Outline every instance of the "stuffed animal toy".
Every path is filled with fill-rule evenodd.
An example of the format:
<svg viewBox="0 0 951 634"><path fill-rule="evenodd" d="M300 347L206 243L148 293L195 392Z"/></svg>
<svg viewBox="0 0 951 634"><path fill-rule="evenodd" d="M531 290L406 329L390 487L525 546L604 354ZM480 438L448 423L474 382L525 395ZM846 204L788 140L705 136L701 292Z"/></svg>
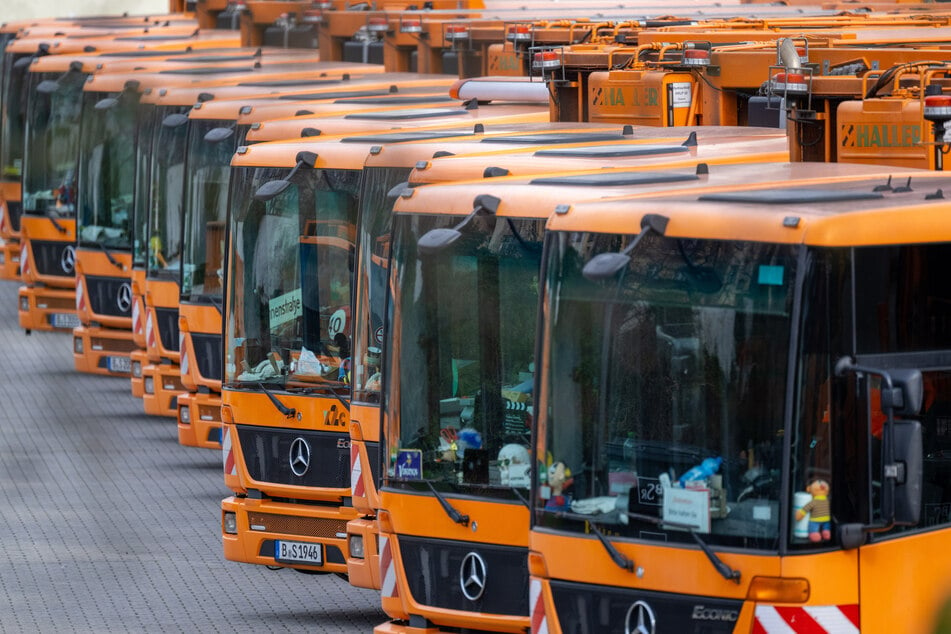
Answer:
<svg viewBox="0 0 951 634"><path fill-rule="evenodd" d="M813 479L805 489L812 495L812 500L796 511L796 519L801 520L808 512L810 515L808 533L810 541L814 542L827 541L831 538L831 514L829 498L830 487L827 481L820 479Z"/></svg>
<svg viewBox="0 0 951 634"><path fill-rule="evenodd" d="M551 490L551 496L546 503L545 509L553 510L570 511L571 497L564 492L573 482L570 469L566 466L564 462L559 461L551 464L548 469L547 479L548 485Z"/></svg>

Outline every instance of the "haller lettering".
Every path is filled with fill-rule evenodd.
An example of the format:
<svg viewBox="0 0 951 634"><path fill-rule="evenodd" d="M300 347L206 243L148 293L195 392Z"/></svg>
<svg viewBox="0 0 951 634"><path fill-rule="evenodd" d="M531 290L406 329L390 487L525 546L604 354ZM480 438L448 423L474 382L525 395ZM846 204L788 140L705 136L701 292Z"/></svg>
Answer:
<svg viewBox="0 0 951 634"><path fill-rule="evenodd" d="M921 129L919 125L884 125L860 125L855 127L854 146L859 147L912 147L918 145L921 140Z"/></svg>

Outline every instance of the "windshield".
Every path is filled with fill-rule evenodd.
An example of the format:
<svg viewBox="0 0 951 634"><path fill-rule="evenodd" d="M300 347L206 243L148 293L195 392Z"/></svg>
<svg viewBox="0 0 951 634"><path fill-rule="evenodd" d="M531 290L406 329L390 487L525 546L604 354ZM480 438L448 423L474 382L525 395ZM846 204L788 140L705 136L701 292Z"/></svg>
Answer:
<svg viewBox="0 0 951 634"><path fill-rule="evenodd" d="M286 189L267 201L254 199L254 193L266 182L288 178L289 168L239 168L235 171L228 288L228 314L226 320L226 368L224 382L233 385L265 383L281 387L326 388L333 390L347 387L350 343L351 284L360 171L304 168L297 172Z"/></svg>
<svg viewBox="0 0 951 634"><path fill-rule="evenodd" d="M539 473L538 525L586 533L587 519L609 529L612 534L649 540L692 542L692 529L712 544L771 549L778 547L781 454L792 304L796 273L795 248L786 245L647 237L632 251L629 265L611 281L593 282L582 276L582 267L594 254L619 251L630 241L616 236L559 233L552 236L547 259L545 322L542 336L547 370L540 383L549 400L539 424L539 455L545 457Z"/></svg>
<svg viewBox="0 0 951 634"><path fill-rule="evenodd" d="M178 280L181 267L182 207L185 176L185 151L188 127L188 118L184 116L190 107L156 107L153 118L150 181L148 201L147 229L145 243L147 247L147 275L150 279L160 277Z"/></svg>
<svg viewBox="0 0 951 634"><path fill-rule="evenodd" d="M78 238L80 244L86 243L113 248L130 248L133 228L133 201L135 165L137 95L125 91L116 97L104 98L103 93L85 92L83 100L83 113L80 146L79 171L81 185L79 193L80 208Z"/></svg>
<svg viewBox="0 0 951 634"><path fill-rule="evenodd" d="M215 135L205 138L214 129L224 129L222 121L193 119L189 123L187 158L188 176L185 180L183 266L181 282L181 296L183 300L198 301L222 297L225 228L228 208L228 192L231 171L230 162L236 148L234 133L220 140Z"/></svg>
<svg viewBox="0 0 951 634"><path fill-rule="evenodd" d="M358 258L356 266L355 307L354 323L359 325L354 330L353 378L354 400L360 402L379 403L382 379L381 362L384 337L384 318L393 198L388 197L387 193L394 187L406 181L411 170L407 168L366 167L360 202L360 220L358 224Z"/></svg>
<svg viewBox="0 0 951 634"><path fill-rule="evenodd" d="M34 54L4 54L2 127L0 138L4 139L0 147L0 180L11 182L19 182L21 176L25 118L28 111L28 93L24 86L29 66L28 61Z"/></svg>
<svg viewBox="0 0 951 634"><path fill-rule="evenodd" d="M456 243L435 254L420 255L416 240L431 229L453 226L460 218L451 216L404 215L395 217L390 282L392 291L391 332L387 333L390 385L387 396L388 485L425 491L429 482L439 489L500 498L526 497L530 483L529 448L533 410L533 374L539 267L544 220L475 217Z"/></svg>
<svg viewBox="0 0 951 634"><path fill-rule="evenodd" d="M137 136L138 141L135 145L134 186L132 240L133 238L133 266L138 270L145 269L149 254L146 237L147 234L152 187L152 154L157 128L160 124L158 107L150 103L145 104L139 103L137 118L138 123Z"/></svg>
<svg viewBox="0 0 951 634"><path fill-rule="evenodd" d="M77 188L77 165L84 73L74 71L63 73L29 73L27 91L31 96L30 108L27 117L25 135L22 196L24 213L65 217L75 217ZM45 82L44 87L56 84L53 90L36 90L41 82Z"/></svg>

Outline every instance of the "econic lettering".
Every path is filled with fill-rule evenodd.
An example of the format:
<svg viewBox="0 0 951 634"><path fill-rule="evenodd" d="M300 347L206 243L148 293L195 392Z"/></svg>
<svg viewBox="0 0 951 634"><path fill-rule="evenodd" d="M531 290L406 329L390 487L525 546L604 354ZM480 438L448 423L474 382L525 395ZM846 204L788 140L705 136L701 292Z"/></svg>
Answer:
<svg viewBox="0 0 951 634"><path fill-rule="evenodd" d="M696 620L725 621L734 622L738 619L738 611L736 610L713 608L709 608L701 604L702 605L695 605L691 619Z"/></svg>

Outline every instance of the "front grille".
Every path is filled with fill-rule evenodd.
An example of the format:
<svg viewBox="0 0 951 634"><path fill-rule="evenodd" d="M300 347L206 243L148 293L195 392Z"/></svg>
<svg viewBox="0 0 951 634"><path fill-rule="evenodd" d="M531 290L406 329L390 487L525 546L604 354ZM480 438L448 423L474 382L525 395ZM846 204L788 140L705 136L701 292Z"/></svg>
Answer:
<svg viewBox="0 0 951 634"><path fill-rule="evenodd" d="M237 425L238 437L249 475L258 482L328 488L350 488L349 434L336 432L322 432ZM294 458L298 458L300 448L309 451L309 460L305 471L301 462L296 464L298 475L291 469L291 450L298 438L303 442L296 443Z"/></svg>
<svg viewBox="0 0 951 634"><path fill-rule="evenodd" d="M529 611L527 556L527 548L409 537L400 535L399 548L411 594L416 601L426 606L472 612L528 617ZM465 559L470 553L479 556L485 564L484 592L473 601L463 593L463 580L471 577L468 570L463 574L463 564L472 564ZM470 596L474 594L473 587L469 586Z"/></svg>
<svg viewBox="0 0 951 634"><path fill-rule="evenodd" d="M180 376L162 376L162 384L164 389L170 391L175 391L179 392L184 391L184 387L181 382Z"/></svg>
<svg viewBox="0 0 951 634"><path fill-rule="evenodd" d="M75 250L72 242L31 240L32 256L38 273L45 276L57 276L71 278L75 276Z"/></svg>
<svg viewBox="0 0 951 634"><path fill-rule="evenodd" d="M649 612L653 616L657 632L697 633L710 634L733 632L742 606L742 601L703 596L650 592L631 589L557 581L552 580L551 588L561 630L566 634L580 634L588 632L622 633L635 631L641 614Z"/></svg>
<svg viewBox="0 0 951 634"><path fill-rule="evenodd" d="M95 337L90 340L91 349L97 351L101 350L113 353L130 353L138 347L129 339L114 339L99 337Z"/></svg>
<svg viewBox="0 0 951 634"><path fill-rule="evenodd" d="M179 313L177 308L156 308L155 310L157 325L162 346L167 350L173 352L178 352L179 348L179 332L178 321Z"/></svg>
<svg viewBox="0 0 951 634"><path fill-rule="evenodd" d="M192 333L190 336L195 353L196 361L200 375L206 379L222 381L222 335Z"/></svg>
<svg viewBox="0 0 951 634"><path fill-rule="evenodd" d="M131 287L128 279L121 278L86 276L86 287L89 297L90 307L93 313L121 317L131 317ZM123 286L130 287L123 290Z"/></svg>
<svg viewBox="0 0 951 634"><path fill-rule="evenodd" d="M286 534L328 539L341 539L340 535L347 535L347 521L318 518L312 518L255 512L248 512L249 525L253 527L252 530L274 533Z"/></svg>
<svg viewBox="0 0 951 634"><path fill-rule="evenodd" d="M199 406L199 416L200 420L205 421L220 422L220 412L221 410L220 406Z"/></svg>
<svg viewBox="0 0 951 634"><path fill-rule="evenodd" d="M46 297L42 295L42 290L37 295L37 304L39 308L50 310L55 310L71 312L75 312L76 307L74 298L70 297L63 298L59 297Z"/></svg>

